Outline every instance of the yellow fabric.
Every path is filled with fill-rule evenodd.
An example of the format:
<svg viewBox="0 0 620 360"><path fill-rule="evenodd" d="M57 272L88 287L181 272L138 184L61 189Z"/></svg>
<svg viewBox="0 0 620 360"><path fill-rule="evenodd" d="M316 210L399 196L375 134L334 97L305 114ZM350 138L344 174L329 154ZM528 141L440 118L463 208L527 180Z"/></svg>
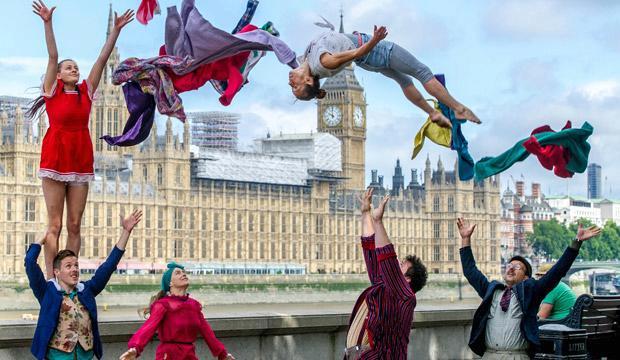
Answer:
<svg viewBox="0 0 620 360"><path fill-rule="evenodd" d="M414 138L412 155L411 158L414 159L418 154L424 145L425 137L437 144L449 148L451 143L451 129L442 127L431 121L430 116L420 129ZM435 108L438 109L438 104L439 103L435 102Z"/></svg>
<svg viewBox="0 0 620 360"><path fill-rule="evenodd" d="M346 346L348 349L357 345L369 345L368 332L363 327L365 321L368 315L368 308L365 300L360 306L348 330ZM361 331L364 331L364 333L361 344L357 344L358 339Z"/></svg>

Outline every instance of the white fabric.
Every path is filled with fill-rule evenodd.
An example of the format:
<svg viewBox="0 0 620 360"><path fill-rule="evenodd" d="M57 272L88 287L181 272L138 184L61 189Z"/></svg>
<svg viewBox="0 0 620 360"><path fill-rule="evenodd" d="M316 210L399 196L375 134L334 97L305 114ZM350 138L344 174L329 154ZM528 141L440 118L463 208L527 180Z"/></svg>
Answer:
<svg viewBox="0 0 620 360"><path fill-rule="evenodd" d="M87 183L94 180L94 173L60 173L56 171L49 169L45 169L41 168L38 172L38 177L42 179L43 178L48 178L56 181L63 182L68 182L73 183L77 182L82 183Z"/></svg>

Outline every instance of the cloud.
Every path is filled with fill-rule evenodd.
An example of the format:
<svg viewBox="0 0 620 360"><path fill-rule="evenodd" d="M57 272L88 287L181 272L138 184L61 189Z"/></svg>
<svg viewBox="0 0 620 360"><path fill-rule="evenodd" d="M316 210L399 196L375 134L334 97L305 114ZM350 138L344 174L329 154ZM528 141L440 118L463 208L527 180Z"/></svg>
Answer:
<svg viewBox="0 0 620 360"><path fill-rule="evenodd" d="M504 38L509 38L517 40L528 40L534 37L559 36L565 36L569 31L570 25L569 16L563 2L557 1L513 0L495 0L488 8L482 21L483 29L489 37Z"/></svg>
<svg viewBox="0 0 620 360"><path fill-rule="evenodd" d="M557 65L556 61L545 61L535 58L531 58L514 63L510 72L510 77L512 82L510 90L514 92L522 91L531 94L536 94L547 91L551 89L557 89L560 85L555 72Z"/></svg>

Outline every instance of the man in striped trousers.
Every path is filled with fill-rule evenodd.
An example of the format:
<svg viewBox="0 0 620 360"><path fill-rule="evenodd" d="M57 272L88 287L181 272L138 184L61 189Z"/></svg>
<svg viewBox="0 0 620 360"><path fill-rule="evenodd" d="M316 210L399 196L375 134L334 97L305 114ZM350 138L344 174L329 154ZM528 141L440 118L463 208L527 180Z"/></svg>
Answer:
<svg viewBox="0 0 620 360"><path fill-rule="evenodd" d="M377 208L372 212L372 189L368 189L361 199L362 225L362 234L361 243L371 286L362 292L355 305L351 315L345 359L362 359L407 360L407 349L416 301L415 294L426 284L427 274L426 268L418 257L411 255L399 262L394 249L388 238L382 219L389 196L385 196Z"/></svg>

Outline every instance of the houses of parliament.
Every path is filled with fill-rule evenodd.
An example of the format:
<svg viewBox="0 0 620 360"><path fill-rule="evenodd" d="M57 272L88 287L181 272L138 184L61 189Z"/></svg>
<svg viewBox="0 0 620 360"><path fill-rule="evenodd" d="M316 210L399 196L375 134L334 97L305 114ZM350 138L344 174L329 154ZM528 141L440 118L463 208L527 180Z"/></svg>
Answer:
<svg viewBox="0 0 620 360"><path fill-rule="evenodd" d="M120 133L128 116L121 88L111 84L112 71L119 62L119 51L115 49L105 69L92 109L90 129L95 152L96 179L91 183L88 201L82 220L82 245L79 263L84 270L94 269L104 260L120 234L120 216L135 208L143 210L143 221L134 231L119 269L137 271L153 271L171 259L204 270L215 264L221 268L251 267L259 268L303 269L303 273L358 273L366 271L359 241L361 227L357 196L365 187L366 102L364 92L351 65L324 83L328 95L317 103L317 132L306 134L283 134L256 140L256 152L192 147L189 121L185 123L182 137L173 135L171 119L167 120L164 137L158 136L156 127L144 145L126 148L111 147L98 138L103 135ZM374 170L370 186L375 188L375 203L385 191L392 194L385 220L389 235L399 254L416 254L423 259L431 273L461 273L458 251L460 240L455 221L457 216L463 216L478 224L473 246L480 270L488 274L498 274L500 269L499 218L499 178L492 178L479 182L458 180L458 169L446 170L440 159L434 168L428 158L421 178L412 170L412 180L406 185L400 164L396 166L391 188L387 189ZM37 172L42 138L45 134L46 122L44 113L35 126L24 118L24 99L0 97L0 276L24 275L24 250L46 230L47 213Z"/></svg>

